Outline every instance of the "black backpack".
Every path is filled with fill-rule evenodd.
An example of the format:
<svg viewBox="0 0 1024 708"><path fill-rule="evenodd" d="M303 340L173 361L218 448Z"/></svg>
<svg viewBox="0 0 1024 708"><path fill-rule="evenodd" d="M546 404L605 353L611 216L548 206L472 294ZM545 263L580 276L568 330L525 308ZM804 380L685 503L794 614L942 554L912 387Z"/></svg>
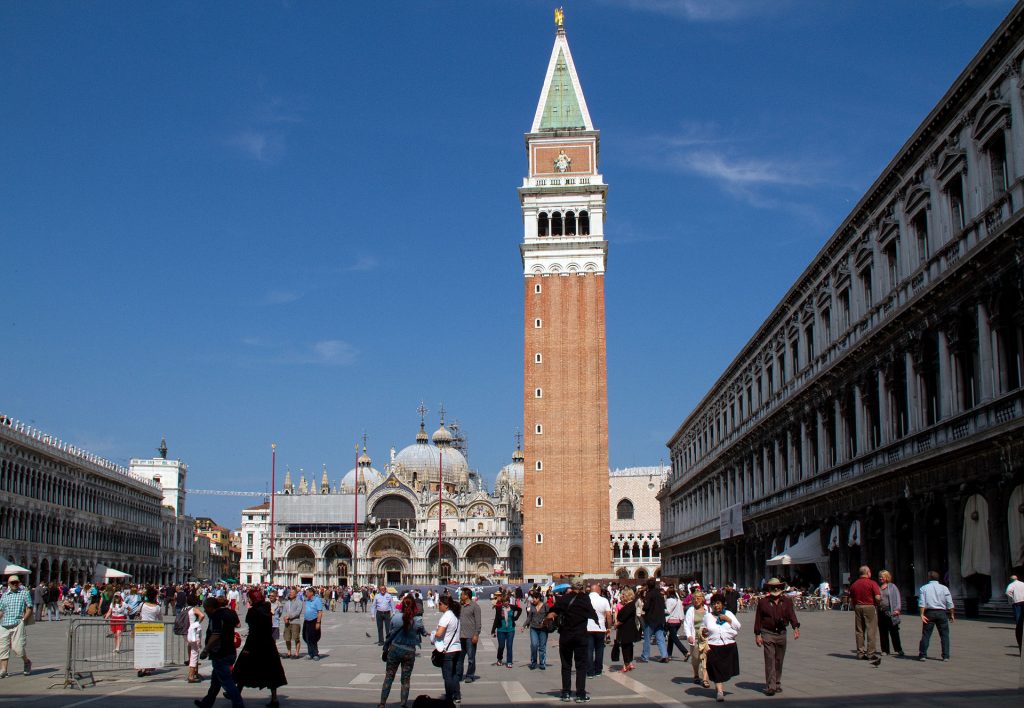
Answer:
<svg viewBox="0 0 1024 708"><path fill-rule="evenodd" d="M182 608L182 609L177 616L174 624L173 633L178 636L186 636L191 622L190 617L190 612L191 608Z"/></svg>

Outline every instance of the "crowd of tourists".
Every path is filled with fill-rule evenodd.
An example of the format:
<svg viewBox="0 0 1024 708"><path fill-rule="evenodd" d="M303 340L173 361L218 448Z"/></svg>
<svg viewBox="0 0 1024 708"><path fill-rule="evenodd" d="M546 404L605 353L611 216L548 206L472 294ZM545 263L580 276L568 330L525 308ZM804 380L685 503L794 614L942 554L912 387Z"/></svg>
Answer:
<svg viewBox="0 0 1024 708"><path fill-rule="evenodd" d="M188 646L188 683L204 682L199 664L209 661L210 679L206 696L194 702L201 708L210 708L221 692L238 708L245 688L269 689L271 708L278 708L277 690L287 682L282 659L320 661L319 645L324 612L366 612L375 628L385 670L379 705L385 707L398 672L402 707L408 706L413 668L426 636L432 641L431 662L442 674L446 703L461 704L462 686L479 680L477 648L490 618L490 634L496 641L494 669L512 669L516 633L529 634L529 670L547 671L549 635L556 632L561 677L561 702L589 703L587 682L605 674L605 650L610 647L610 661L623 673L635 671L638 664L671 662L675 652L691 667L693 683L713 691L717 701L725 701L726 684L739 673L738 639L742 626L738 615L753 611L753 639L764 655L766 695L783 692L781 678L789 631L799 639L798 600L810 594L831 598L826 582L813 589L796 590L777 577L766 580L760 592L729 585L703 588L698 582L668 586L653 578L637 585L578 581L554 586L501 587L486 596L470 587L397 593L386 587L248 587L223 583L149 587L116 582L66 586L57 583L22 589L18 575L11 575L0 597L0 679L7 676L9 653L24 659L24 674L31 674L24 627L34 617L58 622L64 614L76 614L106 619L114 653L122 652L122 638L136 620L153 622L174 616L174 630ZM853 611L857 657L877 667L885 654L905 655L900 633L904 601L890 573L883 569L874 580L870 568L863 566L843 596ZM942 661L950 661L950 625L956 621L952 595L934 571L917 595L921 631L917 659L926 661L933 632L938 629ZM1024 619L1024 584L1014 576L1005 593L1014 610L1018 648ZM248 629L244 642L238 632L242 613ZM140 678L154 670L141 669Z"/></svg>

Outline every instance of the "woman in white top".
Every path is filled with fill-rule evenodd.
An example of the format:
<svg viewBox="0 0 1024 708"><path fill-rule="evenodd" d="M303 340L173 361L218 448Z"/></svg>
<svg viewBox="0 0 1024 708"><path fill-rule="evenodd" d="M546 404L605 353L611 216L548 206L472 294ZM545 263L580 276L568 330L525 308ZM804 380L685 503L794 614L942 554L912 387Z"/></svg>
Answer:
<svg viewBox="0 0 1024 708"><path fill-rule="evenodd" d="M189 651L189 671L187 680L191 683L199 683L202 679L199 675L199 658L202 648L202 622L207 618L199 606L199 597L193 592L187 596L186 604L188 608L181 610L188 613L189 619L189 626L186 636L186 640Z"/></svg>
<svg viewBox="0 0 1024 708"><path fill-rule="evenodd" d="M462 606L449 595L445 594L440 596L438 600L438 609L442 614L439 621L438 627L434 635L434 648L443 654L442 673L447 701L461 702L461 695L460 684L456 677L457 666L461 648L459 636L460 624L459 615Z"/></svg>
<svg viewBox="0 0 1024 708"><path fill-rule="evenodd" d="M724 701L724 683L729 679L739 674L739 660L737 646L735 640L741 626L739 621L734 614L724 608L725 599L720 593L711 598L711 610L703 617L701 633L707 640L710 649L707 658L707 672L711 680L715 682L718 702Z"/></svg>
<svg viewBox="0 0 1024 708"><path fill-rule="evenodd" d="M427 601L427 607L431 609L435 609L435 596L432 590L428 590Z"/></svg>
<svg viewBox="0 0 1024 708"><path fill-rule="evenodd" d="M673 652L673 647L677 647L682 654L683 661L687 661L689 657L689 651L681 641L678 635L685 618L685 608L674 587L670 587L667 592L666 601L666 619L668 631L667 644L667 655L671 660Z"/></svg>

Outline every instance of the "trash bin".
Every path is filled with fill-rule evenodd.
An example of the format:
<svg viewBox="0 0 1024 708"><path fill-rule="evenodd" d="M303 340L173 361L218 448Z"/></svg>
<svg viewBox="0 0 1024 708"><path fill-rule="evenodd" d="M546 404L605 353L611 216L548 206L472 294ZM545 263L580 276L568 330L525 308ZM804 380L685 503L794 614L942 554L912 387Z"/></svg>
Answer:
<svg viewBox="0 0 1024 708"><path fill-rule="evenodd" d="M967 618L977 618L979 615L979 610L980 600L977 598L963 598L964 608L964 616Z"/></svg>

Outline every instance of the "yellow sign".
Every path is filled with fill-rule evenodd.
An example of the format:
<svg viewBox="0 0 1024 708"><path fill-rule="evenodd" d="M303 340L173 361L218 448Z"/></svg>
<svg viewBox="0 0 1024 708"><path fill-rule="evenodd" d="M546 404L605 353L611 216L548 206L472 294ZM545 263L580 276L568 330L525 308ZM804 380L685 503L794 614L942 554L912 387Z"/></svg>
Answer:
<svg viewBox="0 0 1024 708"><path fill-rule="evenodd" d="M134 669L152 669L162 667L165 661L165 624L157 622L145 623L141 622L134 625Z"/></svg>

